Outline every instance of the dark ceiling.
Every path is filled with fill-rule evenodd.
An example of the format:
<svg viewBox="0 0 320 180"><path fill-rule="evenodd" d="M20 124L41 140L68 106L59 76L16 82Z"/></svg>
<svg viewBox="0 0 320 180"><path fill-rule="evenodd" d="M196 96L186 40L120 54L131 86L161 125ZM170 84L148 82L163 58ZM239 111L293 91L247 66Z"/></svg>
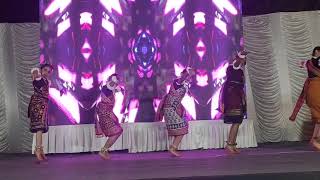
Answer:
<svg viewBox="0 0 320 180"><path fill-rule="evenodd" d="M292 12L303 11L320 10L320 0L242 0L243 12L243 16L248 16L266 14L278 12ZM0 11L0 22L20 23L25 22L39 22L39 11L38 13L39 5L39 0L1 0Z"/></svg>

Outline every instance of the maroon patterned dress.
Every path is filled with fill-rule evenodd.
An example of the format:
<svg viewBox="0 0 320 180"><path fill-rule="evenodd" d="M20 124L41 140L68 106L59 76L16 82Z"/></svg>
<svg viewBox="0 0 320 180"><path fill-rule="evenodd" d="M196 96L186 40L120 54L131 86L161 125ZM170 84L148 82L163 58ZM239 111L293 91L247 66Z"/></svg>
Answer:
<svg viewBox="0 0 320 180"><path fill-rule="evenodd" d="M246 112L246 101L244 89L244 83L245 83L243 70L241 69L236 70L231 66L230 65L227 69L226 75L227 79L221 91L220 98L220 104L224 104L224 122L228 124L242 123L244 116Z"/></svg>
<svg viewBox="0 0 320 180"><path fill-rule="evenodd" d="M113 91L112 91L106 87L108 86L103 86L101 96L101 102L98 103L96 110L98 117L98 122L100 123L96 123L96 133L97 135L101 135L101 131L107 137L108 137L121 134L123 130L119 123L118 119L115 114L114 115L113 109L115 102L115 97Z"/></svg>
<svg viewBox="0 0 320 180"><path fill-rule="evenodd" d="M45 134L48 130L48 121L47 116L48 106L49 86L49 81L45 78L41 78L33 81L34 93L31 97L31 98L28 109L28 116L30 119L30 131L33 133L37 133L35 132L41 131Z"/></svg>

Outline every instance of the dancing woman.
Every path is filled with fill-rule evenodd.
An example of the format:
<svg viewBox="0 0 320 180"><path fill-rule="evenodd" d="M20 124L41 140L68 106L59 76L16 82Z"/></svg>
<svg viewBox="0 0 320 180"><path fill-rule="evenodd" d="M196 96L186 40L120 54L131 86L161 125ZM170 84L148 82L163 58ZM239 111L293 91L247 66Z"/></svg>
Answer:
<svg viewBox="0 0 320 180"><path fill-rule="evenodd" d="M32 133L36 133L36 146L34 152L38 161L48 160L44 154L42 143L42 134L48 132L48 122L47 115L48 107L49 85L50 83L48 79L49 75L52 73L53 67L49 64L44 64L39 68L41 69L35 68L31 69L34 91L34 92L31 98L28 109L28 116L30 119L30 130Z"/></svg>
<svg viewBox="0 0 320 180"><path fill-rule="evenodd" d="M108 82L102 87L101 91L101 102L99 102L96 108L97 118L98 118L98 122L96 122L96 129L97 135L101 135L104 134L108 139L105 144L103 148L100 150L99 155L105 160L111 159L110 158L108 151L110 147L114 144L121 134L122 134L123 130L120 125L118 119L115 114L114 115L113 109L115 102L115 93L122 91L118 84L119 80L118 76L117 74L113 74L108 78Z"/></svg>
<svg viewBox="0 0 320 180"><path fill-rule="evenodd" d="M299 98L296 104L293 112L289 119L293 122L295 120L298 113L304 102L305 99L307 104L311 111L312 120L314 121L315 125L315 126L312 138L310 142L317 150L320 150L320 92L319 94L320 88L320 46L318 46L313 49L312 55L312 59L307 61L306 64L307 69L308 73L308 77L304 84L304 86Z"/></svg>
<svg viewBox="0 0 320 180"><path fill-rule="evenodd" d="M174 138L172 145L170 145L169 150L170 153L175 156L180 156L177 150L180 143L184 135L188 133L188 124L185 118L185 110L181 103L183 98L188 91L189 85L191 81L191 78L194 73L192 69L189 68L182 71L180 78L174 80L167 95L165 95L160 104L156 116L156 121L161 121L164 116L169 136L173 136Z"/></svg>
<svg viewBox="0 0 320 180"><path fill-rule="evenodd" d="M224 123L228 124L232 124L230 130L228 137L226 148L230 153L234 154L240 152L236 147L237 144L236 141L237 136L239 127L243 120L244 116L246 112L246 101L245 94L244 90L245 80L243 69L245 65L246 61L245 60L246 56L246 52L239 52L235 60L233 61L232 65L227 68L226 75L226 81L222 88L220 95L219 109L224 116Z"/></svg>

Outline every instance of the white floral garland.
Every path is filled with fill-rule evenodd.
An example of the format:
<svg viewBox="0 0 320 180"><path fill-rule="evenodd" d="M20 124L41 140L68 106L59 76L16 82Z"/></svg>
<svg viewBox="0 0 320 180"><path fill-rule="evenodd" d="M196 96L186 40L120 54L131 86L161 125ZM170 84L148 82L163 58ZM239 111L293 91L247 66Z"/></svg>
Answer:
<svg viewBox="0 0 320 180"><path fill-rule="evenodd" d="M234 60L232 64L234 70L238 70L241 69L241 63L239 63L238 67L236 66L235 65L236 60Z"/></svg>

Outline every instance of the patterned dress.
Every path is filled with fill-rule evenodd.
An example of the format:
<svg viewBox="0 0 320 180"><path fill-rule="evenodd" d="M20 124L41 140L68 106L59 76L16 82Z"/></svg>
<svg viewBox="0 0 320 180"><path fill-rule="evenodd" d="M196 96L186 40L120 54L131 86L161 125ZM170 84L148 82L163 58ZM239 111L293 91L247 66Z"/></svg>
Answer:
<svg viewBox="0 0 320 180"><path fill-rule="evenodd" d="M232 66L229 66L226 73L227 79L224 85L223 86L220 96L220 104L224 104L224 122L227 124L242 123L244 116L246 112L246 101L244 89L244 74L242 69L235 70Z"/></svg>
<svg viewBox="0 0 320 180"><path fill-rule="evenodd" d="M28 116L30 119L30 131L33 133L37 133L35 132L41 131L45 134L48 130L48 121L47 116L48 106L49 86L49 81L45 78L40 78L42 79L35 80L33 81L34 93L31 97L31 98L28 109Z"/></svg>
<svg viewBox="0 0 320 180"><path fill-rule="evenodd" d="M100 130L107 137L108 137L121 134L123 130L119 123L118 119L115 114L114 115L113 109L115 102L115 97L113 91L109 90L107 86L103 86L101 96L101 102L98 103L96 110L98 117L98 122L100 123L96 123L97 133L97 135L101 135Z"/></svg>
<svg viewBox="0 0 320 180"><path fill-rule="evenodd" d="M183 85L179 85L177 81L178 80L175 80L169 91L169 92L165 97L163 101L163 114L166 124L168 131L169 136L173 136L184 135L188 133L188 124L186 120L185 119L185 110L181 103L182 100L186 93L188 89L188 87Z"/></svg>

